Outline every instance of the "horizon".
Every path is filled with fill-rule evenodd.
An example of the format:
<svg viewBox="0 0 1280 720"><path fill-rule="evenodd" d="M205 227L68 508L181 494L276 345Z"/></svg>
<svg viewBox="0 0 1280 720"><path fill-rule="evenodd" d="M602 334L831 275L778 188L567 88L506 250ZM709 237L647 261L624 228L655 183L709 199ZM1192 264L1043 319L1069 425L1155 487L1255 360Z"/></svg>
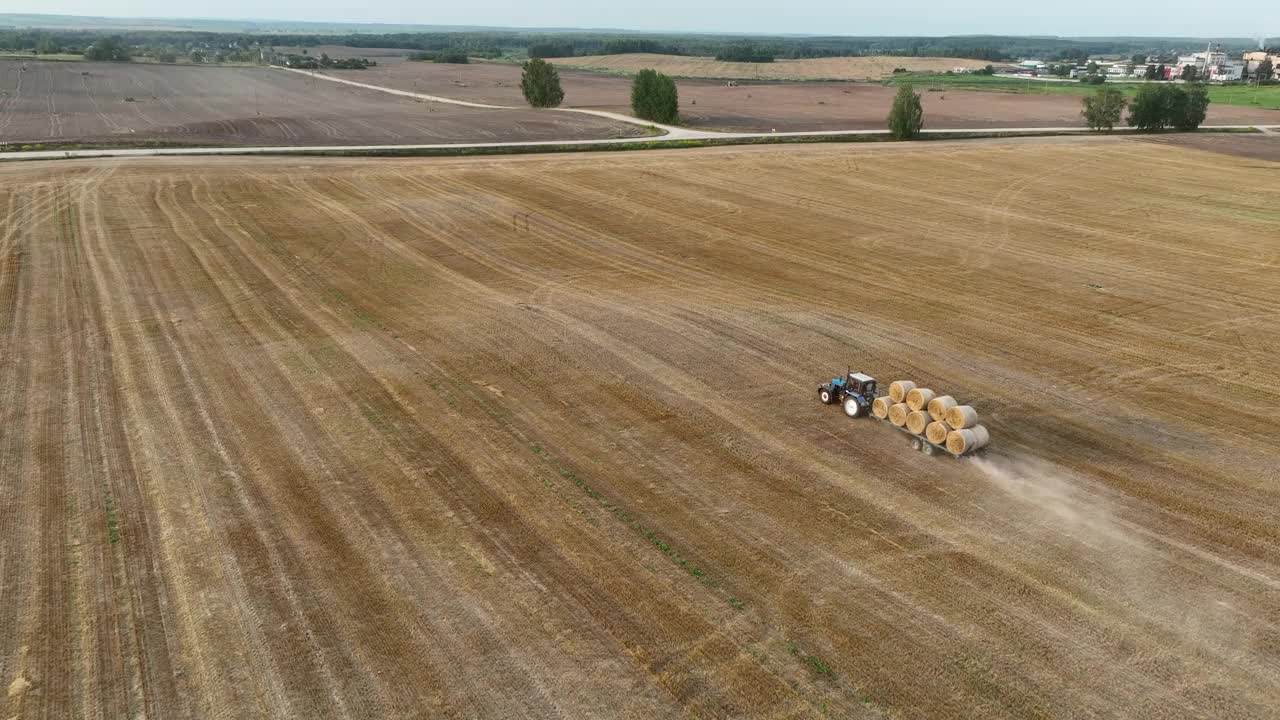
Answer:
<svg viewBox="0 0 1280 720"><path fill-rule="evenodd" d="M1228 30L1217 17L1207 16L1202 20L1144 15L1137 3L1111 22L1119 23L1126 15L1138 15L1141 21L1123 28L1113 24L1104 31L1091 22L1087 31L1077 27L1084 9L1079 5L1072 6L1072 12L1059 19L1039 19L1025 27L1016 27L1018 20L999 15L1000 1L988 3L989 12L968 12L947 21L948 10L933 12L923 8L909 14L909 19L882 16L858 28L837 27L834 20L821 29L798 26L795 22L773 23L771 29L743 27L741 12L724 8L719 15L684 24L627 23L628 14L601 13L599 8L569 8L575 3L561 0L538 10L540 23L528 16L528 11L505 0L482 0L480 6L442 11L429 18L373 16L389 5L398 6L400 0L381 0L370 7L368 16L342 18L236 14L233 8L253 6L254 12L294 6L297 0L271 0L266 4L232 0L222 6L231 10L219 15L174 13L174 5L153 0L120 0L118 10L102 11L102 3L79 0L53 0L27 9L14 9L0 13L0 17L80 18L113 21L248 23L268 25L304 24L308 25L431 28L448 32L452 30L569 31L662 34L737 35L780 37L963 37L984 36L1077 39L1082 40L1122 38L1238 40L1269 41L1276 36ZM704 15L725 4L726 0L704 0ZM656 7L682 6L678 0L658 0ZM1087 0L1116 15L1114 8L1096 0ZM829 14L838 17L851 11L843 7ZM814 15L824 2L810 2ZM925 0L948 9L949 5L941 0ZM39 23L12 26L39 28ZM161 12L144 12L146 8L165 9ZM897 22L911 27L887 27ZM647 12L650 17L670 14ZM983 15L992 19L981 25ZM618 22L604 21L611 16Z"/></svg>

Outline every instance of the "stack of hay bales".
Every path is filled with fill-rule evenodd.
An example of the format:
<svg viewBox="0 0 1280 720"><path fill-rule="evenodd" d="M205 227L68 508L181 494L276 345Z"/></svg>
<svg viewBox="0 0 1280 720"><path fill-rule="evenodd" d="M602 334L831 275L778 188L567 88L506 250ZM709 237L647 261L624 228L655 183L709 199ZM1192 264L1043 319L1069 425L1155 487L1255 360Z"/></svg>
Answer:
<svg viewBox="0 0 1280 720"><path fill-rule="evenodd" d="M877 398L872 406L875 416L887 420L899 427L905 427L914 434L923 436L933 445L944 445L952 454L961 455L988 445L990 438L988 431L980 424L976 410L970 406L961 404L951 395L940 395L931 389L919 387L912 381L899 380L890 384L888 397Z"/></svg>

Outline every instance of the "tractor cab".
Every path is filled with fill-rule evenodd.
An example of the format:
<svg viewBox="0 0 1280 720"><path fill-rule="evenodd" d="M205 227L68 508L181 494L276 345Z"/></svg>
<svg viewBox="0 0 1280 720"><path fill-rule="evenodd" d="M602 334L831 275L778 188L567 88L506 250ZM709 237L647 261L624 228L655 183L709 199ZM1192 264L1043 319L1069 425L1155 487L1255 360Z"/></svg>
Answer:
<svg viewBox="0 0 1280 720"><path fill-rule="evenodd" d="M850 392L865 396L874 400L876 391L876 380L870 376L859 372L856 373L850 372L844 384L846 392Z"/></svg>

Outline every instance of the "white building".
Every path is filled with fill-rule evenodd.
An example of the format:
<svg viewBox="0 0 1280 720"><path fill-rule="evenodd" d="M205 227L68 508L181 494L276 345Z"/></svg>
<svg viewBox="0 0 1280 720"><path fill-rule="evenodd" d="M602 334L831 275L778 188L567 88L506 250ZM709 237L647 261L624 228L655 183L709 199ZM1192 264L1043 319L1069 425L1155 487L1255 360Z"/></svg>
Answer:
<svg viewBox="0 0 1280 720"><path fill-rule="evenodd" d="M1204 72L1212 68L1226 64L1229 58L1225 52L1200 52L1185 56L1179 56L1175 64L1176 67L1181 68L1188 66L1195 66L1199 71Z"/></svg>
<svg viewBox="0 0 1280 720"><path fill-rule="evenodd" d="M1245 66L1243 62L1228 62L1221 65L1210 68L1208 79L1212 81L1228 82L1242 79Z"/></svg>

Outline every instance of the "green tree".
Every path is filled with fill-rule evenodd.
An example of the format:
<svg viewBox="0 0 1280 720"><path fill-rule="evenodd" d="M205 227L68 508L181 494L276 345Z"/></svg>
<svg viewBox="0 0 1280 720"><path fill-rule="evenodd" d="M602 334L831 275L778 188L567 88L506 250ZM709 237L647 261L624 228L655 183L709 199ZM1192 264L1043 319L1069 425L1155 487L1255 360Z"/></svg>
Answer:
<svg viewBox="0 0 1280 720"><path fill-rule="evenodd" d="M1138 89L1131 105L1128 120L1129 125L1143 131L1152 132L1162 130L1167 126L1170 115L1170 91L1178 89L1172 86L1156 85L1143 85Z"/></svg>
<svg viewBox="0 0 1280 720"><path fill-rule="evenodd" d="M1255 72L1255 79L1261 83L1269 82L1272 78L1273 70L1273 63L1269 57L1260 62Z"/></svg>
<svg viewBox="0 0 1280 720"><path fill-rule="evenodd" d="M1167 74L1166 65L1162 63L1157 67L1156 73L1156 80L1164 80L1167 78Z"/></svg>
<svg viewBox="0 0 1280 720"><path fill-rule="evenodd" d="M1176 104L1177 113L1171 119L1170 124L1180 130L1188 131L1197 129L1205 120L1210 101L1207 89L1203 84L1198 83L1182 88L1174 88L1181 96Z"/></svg>
<svg viewBox="0 0 1280 720"><path fill-rule="evenodd" d="M533 58L524 63L521 87L524 96L531 106L539 108L558 107L562 101L564 96L557 70L550 64L540 58Z"/></svg>
<svg viewBox="0 0 1280 720"><path fill-rule="evenodd" d="M166 48L161 50L156 53L156 60L162 63L175 63L177 58L176 53L173 49Z"/></svg>
<svg viewBox="0 0 1280 720"><path fill-rule="evenodd" d="M1095 96L1083 98L1082 114L1090 128L1096 131L1106 130L1110 132L1119 122L1128 101L1120 90L1113 88L1099 89Z"/></svg>
<svg viewBox="0 0 1280 720"><path fill-rule="evenodd" d="M1196 83L1185 86L1167 85L1145 85L1140 87L1131 105L1128 121L1129 125L1148 132L1158 131L1171 127L1186 131L1197 129L1205 119L1210 100L1206 86Z"/></svg>
<svg viewBox="0 0 1280 720"><path fill-rule="evenodd" d="M640 70L633 82L631 97L633 113L639 118L661 123L671 124L678 121L678 92L674 80L663 74L651 69Z"/></svg>
<svg viewBox="0 0 1280 720"><path fill-rule="evenodd" d="M1181 72L1181 79L1190 82L1195 82L1198 78L1198 68L1194 65L1186 65Z"/></svg>
<svg viewBox="0 0 1280 720"><path fill-rule="evenodd" d="M1101 66L1095 61L1090 61L1087 66L1087 74L1097 74Z"/></svg>
<svg viewBox="0 0 1280 720"><path fill-rule="evenodd" d="M1155 80L1157 71L1156 66L1148 64L1146 67L1144 74L1144 79L1149 80Z"/></svg>
<svg viewBox="0 0 1280 720"><path fill-rule="evenodd" d="M904 84L898 88L888 119L888 125L891 136L896 140L910 140L918 137L923 127L923 111L919 94L915 93L911 84Z"/></svg>
<svg viewBox="0 0 1280 720"><path fill-rule="evenodd" d="M83 54L85 60L126 62L131 59L128 48L120 36L109 36L96 41L85 50Z"/></svg>
<svg viewBox="0 0 1280 720"><path fill-rule="evenodd" d="M1144 65L1147 61L1147 55L1144 53L1136 53L1131 56L1131 64L1135 65Z"/></svg>

